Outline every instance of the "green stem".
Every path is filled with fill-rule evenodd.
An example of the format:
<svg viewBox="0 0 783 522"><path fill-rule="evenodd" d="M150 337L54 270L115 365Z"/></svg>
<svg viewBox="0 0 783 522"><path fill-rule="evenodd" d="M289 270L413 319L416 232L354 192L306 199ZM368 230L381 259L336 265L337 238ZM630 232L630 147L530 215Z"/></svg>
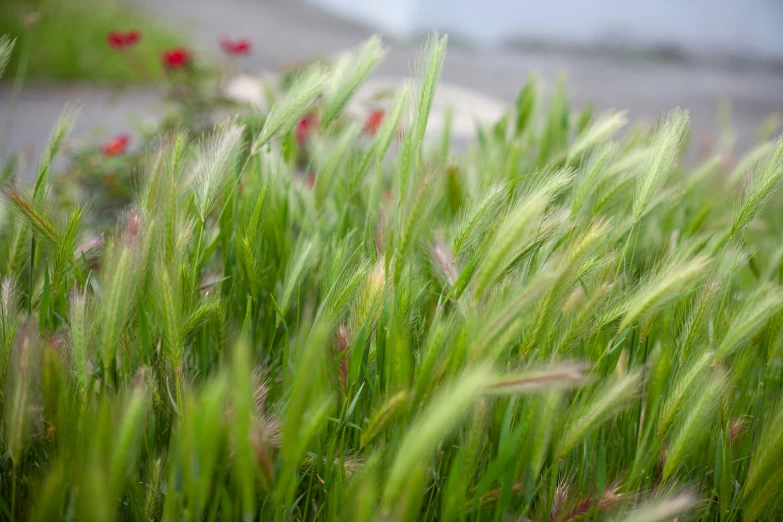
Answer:
<svg viewBox="0 0 783 522"><path fill-rule="evenodd" d="M615 281L618 278L622 268L624 267L625 262L625 258L629 243L635 227L636 227L636 222L634 222L631 227L631 229L628 234L626 240L625 244L622 251L622 254L617 264L616 271L614 277Z"/></svg>
<svg viewBox="0 0 783 522"><path fill-rule="evenodd" d="M28 285L28 314L32 316L33 284L34 286L34 267L36 252L36 241L34 235L31 239L30 260L30 271Z"/></svg>
<svg viewBox="0 0 783 522"><path fill-rule="evenodd" d="M197 241L194 260L195 266L195 273L194 275L195 279L194 284L196 289L198 289L200 281L200 277L201 267L200 258L202 237L205 224L205 220L203 217L198 223L197 237Z"/></svg>
<svg viewBox="0 0 783 522"><path fill-rule="evenodd" d="M184 409L184 372L181 363L175 370L175 388L175 400L177 405L177 409L182 416Z"/></svg>
<svg viewBox="0 0 783 522"><path fill-rule="evenodd" d="M629 263L629 270L633 270L633 263L635 258L635 254L638 242L639 235L640 231L640 227L638 226L634 227L636 232L634 238L633 249L632 247Z"/></svg>
<svg viewBox="0 0 783 522"><path fill-rule="evenodd" d="M637 419L638 427L637 436L641 438L642 432L642 417L644 409L644 404L646 395L647 383L647 377L646 372L649 353L649 334L644 341L644 351L642 369L642 377L641 381L642 385L642 392L639 398L639 406Z"/></svg>
<svg viewBox="0 0 783 522"><path fill-rule="evenodd" d="M15 462L12 467L12 481L11 504L11 521L14 522L16 519L16 507L17 487L18 477L17 470L17 466Z"/></svg>

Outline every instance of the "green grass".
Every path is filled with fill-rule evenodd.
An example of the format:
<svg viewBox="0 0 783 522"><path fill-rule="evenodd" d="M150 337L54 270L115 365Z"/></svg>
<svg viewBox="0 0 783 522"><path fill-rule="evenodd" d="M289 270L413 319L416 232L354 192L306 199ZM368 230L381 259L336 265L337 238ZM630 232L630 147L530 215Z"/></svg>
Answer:
<svg viewBox="0 0 783 522"><path fill-rule="evenodd" d="M623 132L624 114L573 113L562 84L547 104L532 79L502 121L481 131L465 150L452 150L448 133L430 141L425 132L447 42L435 36L425 45L417 83L404 87L375 136L362 135L339 111L383 53L373 41L359 68L317 66L281 96L268 114L226 121L205 137L167 134L145 162L132 204L103 242L84 224L91 208L58 205L49 188L49 164L71 119L60 120L34 188L5 187L0 230L0 367L2 419L1 516L22 520L383 520L536 521L779 520L783 510L783 408L781 358L783 330L783 199L777 190L783 173L783 141L759 145L737 174L713 158L693 169L682 161L689 129L688 113L674 109L652 129ZM316 110L329 113L305 156L294 140L297 118ZM318 174L311 188L297 166ZM405 130L396 147L389 148L399 126Z"/></svg>
<svg viewBox="0 0 783 522"><path fill-rule="evenodd" d="M181 35L125 2L113 0L3 0L0 4L0 34L8 34L17 40L16 52L12 58L7 79L12 78L24 53L28 52L27 77L34 80L70 81L85 80L120 82L150 80L135 66L131 66L115 51L107 45L107 35L110 31L136 29L142 31L142 40L132 51L147 72L154 76L161 76L160 53L165 49L186 44ZM25 21L31 12L38 12L37 23L26 28Z"/></svg>

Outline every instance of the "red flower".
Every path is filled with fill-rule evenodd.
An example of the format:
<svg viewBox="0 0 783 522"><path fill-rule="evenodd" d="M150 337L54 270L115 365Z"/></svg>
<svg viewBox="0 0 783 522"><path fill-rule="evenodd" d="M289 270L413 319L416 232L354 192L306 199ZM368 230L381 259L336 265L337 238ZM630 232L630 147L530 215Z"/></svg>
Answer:
<svg viewBox="0 0 783 522"><path fill-rule="evenodd" d="M184 48L174 48L164 52L162 55L162 64L168 69L176 69L185 67L189 65L192 59L190 52Z"/></svg>
<svg viewBox="0 0 783 522"><path fill-rule="evenodd" d="M112 31L108 33L107 38L108 43L114 50L120 50L135 45L141 39L141 33L137 30L131 30L126 32L116 31Z"/></svg>
<svg viewBox="0 0 783 522"><path fill-rule="evenodd" d="M307 140L313 128L317 125L317 121L315 117L311 115L305 115L299 122L296 129L296 141L300 146L304 144Z"/></svg>
<svg viewBox="0 0 783 522"><path fill-rule="evenodd" d="M105 144L102 150L104 155L109 156L116 156L124 153L127 149L130 139L129 134L122 134L114 137L109 142Z"/></svg>
<svg viewBox="0 0 783 522"><path fill-rule="evenodd" d="M223 38L220 40L220 44L226 54L237 56L241 56L249 54L252 46L251 41L245 38L234 40L227 38Z"/></svg>
<svg viewBox="0 0 783 522"><path fill-rule="evenodd" d="M377 132L383 120L384 116L384 112L380 110L373 110L370 114L365 122L364 127L364 131L366 134L373 135Z"/></svg>

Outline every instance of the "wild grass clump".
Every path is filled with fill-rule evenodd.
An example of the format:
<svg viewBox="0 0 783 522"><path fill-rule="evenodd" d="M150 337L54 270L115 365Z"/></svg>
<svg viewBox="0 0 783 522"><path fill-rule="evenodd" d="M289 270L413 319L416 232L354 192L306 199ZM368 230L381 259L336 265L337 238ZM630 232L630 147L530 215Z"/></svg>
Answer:
<svg viewBox="0 0 783 522"><path fill-rule="evenodd" d="M781 369L783 326L783 202L776 191L783 173L783 141L760 145L740 173L714 159L691 170L682 158L688 135L688 113L675 109L651 129L623 131L624 113L572 113L563 88L545 105L534 81L524 88L515 107L464 149L452 151L448 131L431 141L425 133L447 42L435 34L424 46L418 81L402 86L376 133L364 133L341 112L385 52L376 39L328 69L321 65L303 73L266 113L231 118L201 137L182 132L163 135L142 165L132 203L104 236L87 224L91 206L59 205L48 168L71 117L62 118L32 189L7 184L0 210L0 363L2 422L1 517L16 520L537 520L778 520L783 514L783 373ZM298 119L320 114L320 132L306 141L293 139Z"/></svg>

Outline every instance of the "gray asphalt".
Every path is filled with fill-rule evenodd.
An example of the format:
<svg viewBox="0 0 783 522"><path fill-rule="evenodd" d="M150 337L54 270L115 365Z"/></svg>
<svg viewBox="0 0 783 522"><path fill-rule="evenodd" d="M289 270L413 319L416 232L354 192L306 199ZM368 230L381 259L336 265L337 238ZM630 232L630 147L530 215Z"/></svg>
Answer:
<svg viewBox="0 0 783 522"><path fill-rule="evenodd" d="M7 119L13 117L7 150L22 153L22 175L26 177L31 175L39 155L47 143L53 126L67 105L77 106L78 111L73 130L66 142L66 146L87 140L96 140L100 142L118 133L134 133L137 128L161 109L157 92L147 87L118 90L114 88L76 84L65 86L28 85L24 87L18 102L12 111L11 104L11 85L0 85L0 136L4 135Z"/></svg>
<svg viewBox="0 0 783 522"><path fill-rule="evenodd" d="M561 73L566 75L576 106L592 100L598 110L609 108L628 109L632 119L650 120L676 105L690 110L695 137L702 142L714 139L719 102L730 101L732 109L732 124L739 136L739 149L747 148L759 126L772 112L783 112L783 72L761 67L728 68L716 65L559 51L508 49L486 51L469 49L452 40L444 68L443 81L508 102L513 101L520 88L532 74L538 75L546 86L552 87ZM372 30L342 20L298 0L127 0L187 34L198 52L216 56L219 52L218 39L223 36L252 38L253 54L242 61L248 71L276 70L287 62L327 56L360 43L372 34ZM125 91L115 99L113 89L90 86L25 87L18 107L11 148L38 152L44 146L51 125L67 101L78 98L84 109L74 136L83 136L92 129L102 127L108 133L131 129L132 121L157 114L155 93L147 89ZM378 74L403 78L411 75L418 42L385 39L390 51ZM9 113L10 85L2 85L0 89L0 125Z"/></svg>

